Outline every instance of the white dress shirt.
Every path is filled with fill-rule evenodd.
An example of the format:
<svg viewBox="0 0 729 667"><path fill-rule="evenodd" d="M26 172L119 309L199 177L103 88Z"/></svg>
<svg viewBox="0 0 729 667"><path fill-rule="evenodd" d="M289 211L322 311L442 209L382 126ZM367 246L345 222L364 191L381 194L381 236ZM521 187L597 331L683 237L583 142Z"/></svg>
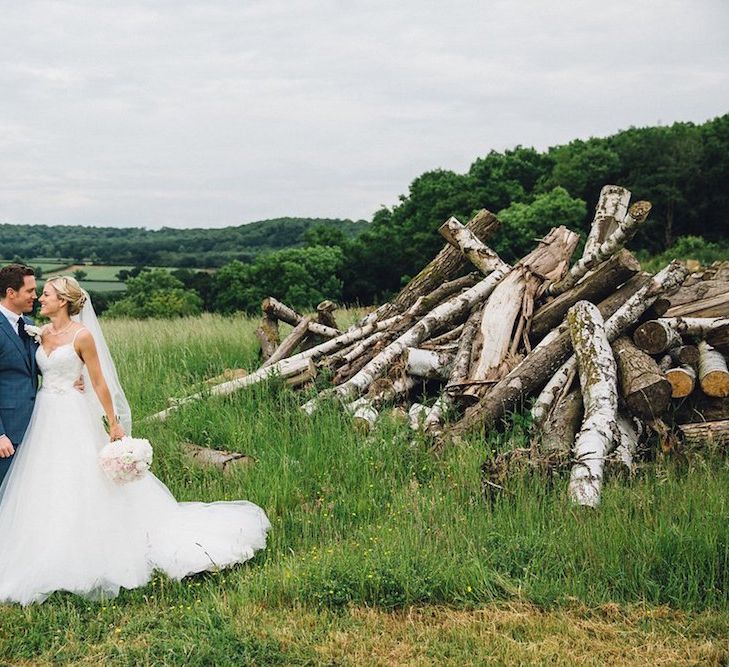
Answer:
<svg viewBox="0 0 729 667"><path fill-rule="evenodd" d="M2 312L3 316L8 320L16 334L19 335L18 328L18 322L21 316L11 311L5 307L0 303L0 312Z"/></svg>

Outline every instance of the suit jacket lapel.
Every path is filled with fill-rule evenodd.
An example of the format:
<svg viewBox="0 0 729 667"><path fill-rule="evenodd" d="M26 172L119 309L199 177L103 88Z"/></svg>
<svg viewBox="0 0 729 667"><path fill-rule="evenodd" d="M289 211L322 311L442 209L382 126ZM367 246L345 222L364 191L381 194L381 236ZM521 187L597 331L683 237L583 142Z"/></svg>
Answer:
<svg viewBox="0 0 729 667"><path fill-rule="evenodd" d="M0 313L0 329L9 337L24 360L30 371L31 367L31 362L30 357L26 348L16 332L13 329L6 317Z"/></svg>

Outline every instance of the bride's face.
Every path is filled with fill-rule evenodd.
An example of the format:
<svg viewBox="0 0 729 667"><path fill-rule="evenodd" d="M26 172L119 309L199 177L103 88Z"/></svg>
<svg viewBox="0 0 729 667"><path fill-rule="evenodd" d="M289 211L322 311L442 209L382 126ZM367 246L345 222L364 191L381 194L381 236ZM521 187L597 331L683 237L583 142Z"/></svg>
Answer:
<svg viewBox="0 0 729 667"><path fill-rule="evenodd" d="M41 305L40 312L43 315L49 317L56 314L61 310L66 307L67 303L65 300L59 298L57 293L52 284L46 283L39 299Z"/></svg>

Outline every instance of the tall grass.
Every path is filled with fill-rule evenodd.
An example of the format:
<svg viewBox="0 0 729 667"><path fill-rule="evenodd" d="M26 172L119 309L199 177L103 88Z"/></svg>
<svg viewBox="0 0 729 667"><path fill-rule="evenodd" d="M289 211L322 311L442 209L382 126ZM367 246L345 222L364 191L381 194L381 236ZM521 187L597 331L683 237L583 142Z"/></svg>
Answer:
<svg viewBox="0 0 729 667"><path fill-rule="evenodd" d="M118 632L128 640L142 632L146 645L135 648L127 642L120 655L128 665L144 651L175 651L169 628L176 624L188 638L203 635L210 644L210 664L224 654L275 665L276 647L260 638L249 645L230 634L230 619L256 605L328 611L359 603L391 610L417 603L443 603L469 609L487 602L521 600L551 608L579 601L590 606L609 602L666 605L685 610L729 610L729 470L725 461L696 462L689 467L662 460L630 480L608 481L599 511L576 509L567 502L564 479L549 485L538 479L523 479L508 495L488 504L481 495L479 469L484 457L520 435L518 429L485 442L475 437L436 456L403 425L386 417L371 435L356 433L346 415L330 404L310 419L298 409L305 396L274 380L225 398L210 399L185 406L160 425L138 419L165 407L167 398L198 390L203 380L232 367L255 368L258 354L252 333L256 323L248 319L208 316L186 320L150 322L107 321L103 324L136 417L135 435L149 438L155 447L154 471L180 500L249 499L265 508L273 524L267 549L242 566L173 582L160 575L147 588L126 592L108 605L96 605L60 592L42 606L23 610L13 606L1 608L0 661L59 651L65 661L89 655L79 637L108 642ZM183 457L182 444L188 442L243 452L256 462L227 475L194 466ZM10 637L29 622L34 629L14 650Z"/></svg>

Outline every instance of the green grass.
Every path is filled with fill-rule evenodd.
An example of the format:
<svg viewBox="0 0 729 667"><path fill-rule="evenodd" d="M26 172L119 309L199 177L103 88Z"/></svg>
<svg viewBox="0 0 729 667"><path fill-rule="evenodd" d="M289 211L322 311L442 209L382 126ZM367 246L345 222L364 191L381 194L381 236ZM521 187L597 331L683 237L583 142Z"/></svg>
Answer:
<svg viewBox="0 0 729 667"><path fill-rule="evenodd" d="M371 436L354 432L349 419L331 404L309 419L297 409L306 397L275 380L228 397L188 405L161 424L143 422L139 417L165 408L167 397L195 392L202 380L232 367L256 367L255 320L207 316L189 320L103 323L137 420L134 434L149 438L155 447L154 471L180 500L249 499L265 508L273 524L267 549L243 566L173 582L160 575L145 589L124 592L117 600L101 606L59 592L38 608L0 607L0 663L211 664L343 664L348 651L340 651L344 636L364 658L351 664L433 664L465 664L498 655L497 661L529 661L557 655L569 663L570 632L598 608L643 609L647 615L612 634L616 642L630 636L640 651L658 633L688 643L669 662L700 655L708 659L726 659L729 612L729 471L725 461L695 462L689 467L665 459L646 469L635 480L608 480L600 510L585 512L568 504L564 479L548 486L541 480L522 480L509 496L488 504L480 493L479 467L487 453L520 436L519 430L481 443L476 437L435 456L400 423L386 418ZM226 476L188 464L181 453L184 441L239 451L256 458L253 465ZM483 641L499 641L480 621L482 610L517 604L531 620L500 653L489 654ZM547 638L537 629L556 617L564 618L562 654L517 652ZM379 635L387 628L413 650L409 659L377 655L393 642ZM462 615L450 632L427 622L428 609L445 609ZM426 620L419 636L406 618L412 604ZM675 625L655 619L654 609L664 609Z"/></svg>

